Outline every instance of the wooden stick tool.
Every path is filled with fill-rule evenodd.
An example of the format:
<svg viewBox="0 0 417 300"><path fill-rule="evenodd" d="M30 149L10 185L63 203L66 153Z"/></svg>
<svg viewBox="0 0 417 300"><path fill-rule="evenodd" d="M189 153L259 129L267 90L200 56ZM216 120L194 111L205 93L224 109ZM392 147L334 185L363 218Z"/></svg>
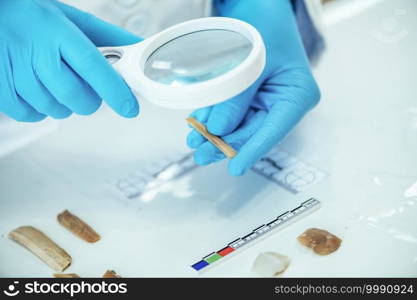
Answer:
<svg viewBox="0 0 417 300"><path fill-rule="evenodd" d="M230 159L236 156L237 152L232 147L219 137L210 133L207 129L206 126L201 123L194 118L189 116L186 120L191 126L222 152L226 157Z"/></svg>

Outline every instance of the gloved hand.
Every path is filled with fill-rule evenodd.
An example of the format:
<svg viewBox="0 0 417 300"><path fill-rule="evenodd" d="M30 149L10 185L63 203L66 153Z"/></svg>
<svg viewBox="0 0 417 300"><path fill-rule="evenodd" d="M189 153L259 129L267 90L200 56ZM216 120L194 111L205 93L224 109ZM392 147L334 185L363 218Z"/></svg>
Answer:
<svg viewBox="0 0 417 300"><path fill-rule="evenodd" d="M68 117L73 112L83 115L91 114L100 107L102 99L116 112L125 117L136 117L139 111L137 100L124 81L107 62L96 48L96 46L106 46L132 44L141 40L139 38L117 27L98 19L91 15L54 0L0 0L0 111L19 121L33 122L42 120L47 116L59 119Z"/></svg>
<svg viewBox="0 0 417 300"><path fill-rule="evenodd" d="M193 112L192 116L206 125L209 132L220 136L238 151L238 155L229 162L229 173L236 176L241 175L250 168L263 156L279 143L310 109L318 103L320 96L318 87L311 73L309 63L298 30L291 5L290 0L269 1L247 0L216 0L215 5L220 16L233 17L250 23L260 32L265 42L267 57L266 67L262 75L254 84L241 94L225 102ZM197 164L204 165L226 158L217 148L207 141L197 132L193 130L187 138L188 145L196 150L194 157Z"/></svg>

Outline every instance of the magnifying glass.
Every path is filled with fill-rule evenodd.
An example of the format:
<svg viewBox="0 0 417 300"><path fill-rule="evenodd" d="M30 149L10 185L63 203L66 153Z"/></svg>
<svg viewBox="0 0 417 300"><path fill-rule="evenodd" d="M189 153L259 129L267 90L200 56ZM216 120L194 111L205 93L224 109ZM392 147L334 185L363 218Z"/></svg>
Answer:
<svg viewBox="0 0 417 300"><path fill-rule="evenodd" d="M103 47L99 48L104 56L122 76L130 87L142 97L159 106L174 109L194 109L213 105L231 98L242 92L258 79L265 67L265 48L262 38L257 30L249 24L236 19L220 17L210 17L188 21L171 27L141 42L132 45L117 47Z"/></svg>

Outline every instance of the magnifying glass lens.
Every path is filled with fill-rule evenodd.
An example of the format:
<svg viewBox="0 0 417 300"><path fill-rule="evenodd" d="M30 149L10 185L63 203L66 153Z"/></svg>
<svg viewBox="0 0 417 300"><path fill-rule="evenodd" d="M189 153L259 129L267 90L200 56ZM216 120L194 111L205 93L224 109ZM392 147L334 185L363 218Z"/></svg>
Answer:
<svg viewBox="0 0 417 300"><path fill-rule="evenodd" d="M253 47L251 42L244 36L236 32L225 30L205 30L195 32L178 37L161 46L151 54L146 63L144 73L149 78L160 83L175 86L179 86L188 85L205 81L215 78L228 72L236 67L247 58Z"/></svg>

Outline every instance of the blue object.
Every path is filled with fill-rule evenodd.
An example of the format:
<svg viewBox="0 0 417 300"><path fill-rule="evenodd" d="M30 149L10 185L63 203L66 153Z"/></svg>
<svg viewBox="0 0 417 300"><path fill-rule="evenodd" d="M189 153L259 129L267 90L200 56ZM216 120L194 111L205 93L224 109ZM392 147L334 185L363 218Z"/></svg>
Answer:
<svg viewBox="0 0 417 300"><path fill-rule="evenodd" d="M209 132L223 137L223 139L238 151L238 155L229 162L229 173L236 176L242 175L250 168L263 156L284 139L291 129L302 119L305 114L317 104L320 98L320 92L311 72L308 57L304 48L297 24L291 0L270 1L246 0L215 0L214 4L218 15L240 19L253 25L261 34L265 43L267 54L267 63L264 71L260 78L254 84L241 94L229 100L211 107L200 109L191 114L195 118L206 125ZM186 139L189 146L196 149L194 156L196 163L203 165L209 164L224 159L224 155L213 145L205 140L200 134L193 130Z"/></svg>
<svg viewBox="0 0 417 300"><path fill-rule="evenodd" d="M200 261L192 265L191 267L197 271L198 271L209 265L209 263L203 260Z"/></svg>
<svg viewBox="0 0 417 300"><path fill-rule="evenodd" d="M50 116L58 119L65 118L74 113L85 115L93 113L100 107L102 99L116 112L125 117L136 117L139 112L139 105L134 95L124 81L98 51L96 46L112 46L130 44L140 41L138 37L82 11L54 0L1 0L0 5L0 111L18 121L35 122Z"/></svg>

